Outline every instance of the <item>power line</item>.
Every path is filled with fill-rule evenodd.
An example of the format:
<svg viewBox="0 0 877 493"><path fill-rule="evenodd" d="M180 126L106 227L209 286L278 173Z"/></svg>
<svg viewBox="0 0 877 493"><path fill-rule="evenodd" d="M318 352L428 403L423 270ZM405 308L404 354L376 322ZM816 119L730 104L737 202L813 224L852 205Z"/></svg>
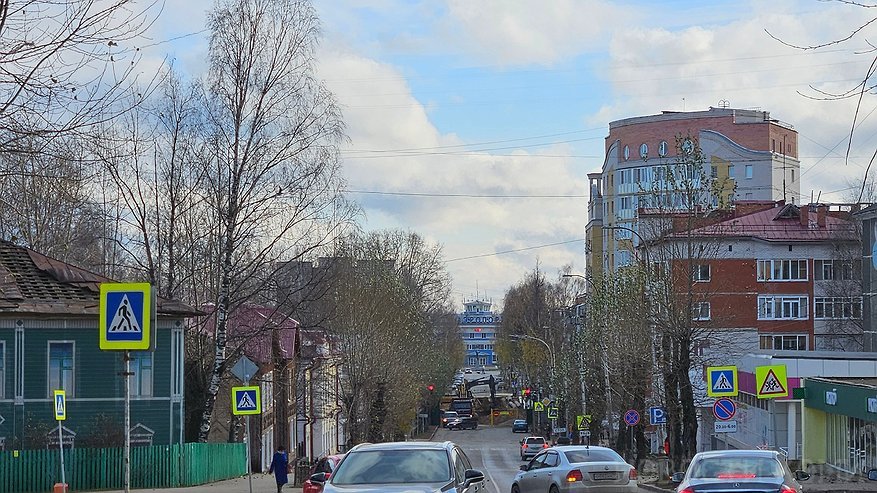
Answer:
<svg viewBox="0 0 877 493"><path fill-rule="evenodd" d="M457 261L496 256L513 253L538 249L574 243L579 242L583 242L585 238L576 239L553 243L533 246L485 254L476 255L445 260L445 263L455 262Z"/></svg>

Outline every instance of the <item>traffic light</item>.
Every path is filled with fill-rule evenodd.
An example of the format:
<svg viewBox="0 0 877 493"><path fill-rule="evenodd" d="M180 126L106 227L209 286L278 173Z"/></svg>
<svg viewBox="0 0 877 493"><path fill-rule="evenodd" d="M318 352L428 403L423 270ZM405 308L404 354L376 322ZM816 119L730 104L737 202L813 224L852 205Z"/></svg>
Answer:
<svg viewBox="0 0 877 493"><path fill-rule="evenodd" d="M523 390L523 392L524 396L528 397L530 396L532 391L531 388L528 387Z"/></svg>
<svg viewBox="0 0 877 493"><path fill-rule="evenodd" d="M435 390L435 386L432 384L428 384L427 387L426 387L429 392L433 392Z"/></svg>

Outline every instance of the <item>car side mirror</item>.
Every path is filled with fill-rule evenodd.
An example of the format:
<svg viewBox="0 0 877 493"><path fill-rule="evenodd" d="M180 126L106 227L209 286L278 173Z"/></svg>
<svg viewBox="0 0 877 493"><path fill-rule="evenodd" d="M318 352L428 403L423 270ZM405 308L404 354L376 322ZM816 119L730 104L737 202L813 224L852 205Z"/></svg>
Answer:
<svg viewBox="0 0 877 493"><path fill-rule="evenodd" d="M485 477L483 472L479 470L471 469L467 469L464 474L465 480L464 488L468 488L472 484L484 481Z"/></svg>
<svg viewBox="0 0 877 493"><path fill-rule="evenodd" d="M523 464L519 466L519 469L522 471L529 471L528 464Z"/></svg>
<svg viewBox="0 0 877 493"><path fill-rule="evenodd" d="M327 473L323 472L319 473L316 473L310 476L309 480L314 483L319 483L321 484L326 482L328 478L327 477Z"/></svg>
<svg viewBox="0 0 877 493"><path fill-rule="evenodd" d="M805 481L810 479L810 474L802 470L796 470L795 472L795 476L796 480L801 481Z"/></svg>
<svg viewBox="0 0 877 493"><path fill-rule="evenodd" d="M877 469L870 469L868 472L867 476L869 480L873 481L877 481Z"/></svg>
<svg viewBox="0 0 877 493"><path fill-rule="evenodd" d="M678 484L682 482L684 478L685 474L684 472L674 472L671 477L670 481L672 482L670 483Z"/></svg>

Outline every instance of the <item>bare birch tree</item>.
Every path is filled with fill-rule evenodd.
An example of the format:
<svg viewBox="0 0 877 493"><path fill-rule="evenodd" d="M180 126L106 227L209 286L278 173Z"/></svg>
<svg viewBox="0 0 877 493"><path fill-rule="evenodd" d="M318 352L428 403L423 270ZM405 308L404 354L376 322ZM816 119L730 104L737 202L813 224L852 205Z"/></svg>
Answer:
<svg viewBox="0 0 877 493"><path fill-rule="evenodd" d="M206 164L204 196L214 252L217 283L215 321L215 352L200 425L199 440L207 441L215 400L227 365L226 352L229 313L240 304L259 295L271 277L264 277L265 267L320 251L341 233L356 211L343 198L337 146L344 137L342 119L331 94L314 75L314 51L319 31L316 14L308 1L220 0L207 18L210 31L207 118L210 134Z"/></svg>

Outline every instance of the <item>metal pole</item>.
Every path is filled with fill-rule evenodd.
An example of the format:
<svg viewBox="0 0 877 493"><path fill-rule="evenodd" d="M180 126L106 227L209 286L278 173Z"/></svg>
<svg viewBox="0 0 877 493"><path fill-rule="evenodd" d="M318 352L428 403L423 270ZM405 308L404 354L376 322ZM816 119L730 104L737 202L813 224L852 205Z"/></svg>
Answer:
<svg viewBox="0 0 877 493"><path fill-rule="evenodd" d="M61 478L61 483L63 484L64 492L66 493L68 489L66 482L65 470L64 461L63 444L62 431L62 422L58 421L59 447L60 458Z"/></svg>
<svg viewBox="0 0 877 493"><path fill-rule="evenodd" d="M250 415L246 415L246 430L247 438L246 442L247 464L248 481L249 489L249 493L253 493L252 480L252 473L250 465L250 456L251 452L250 445L251 441L250 430Z"/></svg>
<svg viewBox="0 0 877 493"><path fill-rule="evenodd" d="M123 377L124 381L124 420L125 434L124 457L124 493L130 493L130 378L130 352L125 349L124 354L125 368Z"/></svg>
<svg viewBox="0 0 877 493"><path fill-rule="evenodd" d="M250 423L250 415L246 415L246 467L248 478L249 493L253 493L252 480L252 474L250 462L251 458L251 446ZM245 385L248 386L250 385L250 375L245 375L246 378Z"/></svg>

